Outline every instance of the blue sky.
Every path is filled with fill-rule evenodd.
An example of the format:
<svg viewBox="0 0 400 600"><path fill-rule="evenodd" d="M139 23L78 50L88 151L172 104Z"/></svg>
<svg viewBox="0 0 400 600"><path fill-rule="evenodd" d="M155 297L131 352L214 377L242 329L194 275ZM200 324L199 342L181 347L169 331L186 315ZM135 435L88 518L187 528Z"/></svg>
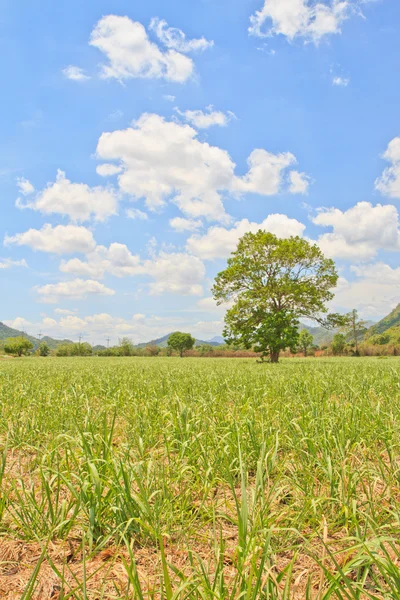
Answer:
<svg viewBox="0 0 400 600"><path fill-rule="evenodd" d="M179 328L206 339L222 332L223 311L210 298L211 283L244 232L263 227L280 236L303 235L319 243L325 254L334 258L340 270L340 281L332 308L342 311L358 308L365 318L379 319L400 301L400 288L398 203L400 198L400 144L398 60L400 53L400 4L394 0L328 0L318 3L306 0L214 0L128 2L104 0L64 3L3 0L0 21L0 59L4 83L1 105L0 169L1 211L0 279L2 283L0 320L26 331L73 338L82 333L95 343L128 335L138 343Z"/></svg>

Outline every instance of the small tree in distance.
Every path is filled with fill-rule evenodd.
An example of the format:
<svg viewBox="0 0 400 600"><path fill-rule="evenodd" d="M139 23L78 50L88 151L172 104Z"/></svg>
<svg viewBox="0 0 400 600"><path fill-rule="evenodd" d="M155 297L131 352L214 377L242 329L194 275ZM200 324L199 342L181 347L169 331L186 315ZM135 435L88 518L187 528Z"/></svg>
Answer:
<svg viewBox="0 0 400 600"><path fill-rule="evenodd" d="M299 335L298 342L299 346L303 352L305 357L307 357L308 351L308 349L312 347L313 343L313 337L311 333L310 333L305 329L301 330L301 331Z"/></svg>
<svg viewBox="0 0 400 600"><path fill-rule="evenodd" d="M183 357L184 352L193 348L196 340L189 333L175 332L170 335L167 344L169 348L171 348L179 353L180 357Z"/></svg>
<svg viewBox="0 0 400 600"><path fill-rule="evenodd" d="M335 356L343 354L346 346L346 337L343 333L338 333L334 335L333 340L331 344L332 351Z"/></svg>
<svg viewBox="0 0 400 600"><path fill-rule="evenodd" d="M336 326L338 315L328 315L326 305L333 297L332 289L336 286L338 275L333 261L324 257L319 247L300 237L281 238L260 229L257 233L246 233L239 241L237 249L228 260L227 268L217 275L213 289L214 298L219 305L225 302L233 301L233 306L226 312L224 337L230 343L239 343L262 353L262 358L268 354L270 362L278 363L280 351L288 347L294 350L298 341L298 324L300 318L309 318L328 328Z"/></svg>
<svg viewBox="0 0 400 600"><path fill-rule="evenodd" d="M346 334L351 336L354 342L355 346L355 355L359 357L359 339L367 329L367 321L359 319L357 310L353 309L351 312L344 316L343 320L343 324L341 330Z"/></svg>
<svg viewBox="0 0 400 600"><path fill-rule="evenodd" d="M50 351L50 349L47 343L45 342L41 342L41 343L39 346L39 355L42 357L46 357L49 355Z"/></svg>
<svg viewBox="0 0 400 600"><path fill-rule="evenodd" d="M32 342L28 339L22 336L12 338L8 338L5 343L4 347L4 351L8 354L15 355L19 357L26 353L34 347Z"/></svg>

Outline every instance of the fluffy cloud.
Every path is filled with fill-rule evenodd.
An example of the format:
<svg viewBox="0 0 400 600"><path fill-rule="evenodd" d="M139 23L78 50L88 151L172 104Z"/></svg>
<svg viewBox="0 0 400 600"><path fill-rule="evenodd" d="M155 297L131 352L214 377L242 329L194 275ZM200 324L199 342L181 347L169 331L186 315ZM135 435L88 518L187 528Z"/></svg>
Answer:
<svg viewBox="0 0 400 600"><path fill-rule="evenodd" d="M235 250L239 239L247 232L255 232L261 229L272 233L282 238L293 236L302 236L306 226L295 219L291 219L285 215L279 214L271 214L261 223L250 222L246 219L239 221L230 229L217 226L209 228L205 235L195 235L189 238L187 242L187 248L191 253L203 259L209 260L217 258L226 258L229 254Z"/></svg>
<svg viewBox="0 0 400 600"><path fill-rule="evenodd" d="M169 221L171 227L176 231L180 233L186 231L194 231L202 227L202 221L198 220L187 219L179 217L173 218Z"/></svg>
<svg viewBox="0 0 400 600"><path fill-rule="evenodd" d="M89 296L110 296L115 294L115 291L98 282L99 281L76 279L70 281L53 284L49 284L42 286L36 286L35 289L39 297L39 302L52 303L56 303L61 300L70 299L77 300L86 298Z"/></svg>
<svg viewBox="0 0 400 600"><path fill-rule="evenodd" d="M111 164L104 164L96 166L96 171L99 175L103 177L107 177L115 175L121 172L121 168L115 165Z"/></svg>
<svg viewBox="0 0 400 600"><path fill-rule="evenodd" d="M5 236L4 245L9 245L14 244L20 246L25 245L30 247L35 250L39 250L45 252L60 254L77 253L86 253L92 251L96 245L92 233L84 227L71 225L63 226L61 225L54 227L49 224L45 224L40 230L32 229L14 236Z"/></svg>
<svg viewBox="0 0 400 600"><path fill-rule="evenodd" d="M335 86L343 87L347 87L349 84L351 79L339 76L334 76L332 79L332 84Z"/></svg>
<svg viewBox="0 0 400 600"><path fill-rule="evenodd" d="M341 278L332 306L333 310L347 311L355 307L359 310L361 315L365 318L380 318L384 316L400 302L400 268L392 268L388 265L383 263L375 263L363 266L351 267L356 278L351 281Z"/></svg>
<svg viewBox="0 0 400 600"><path fill-rule="evenodd" d="M289 176L290 185L289 188L290 193L295 194L301 194L303 195L307 193L310 182L310 178L307 174L294 171L290 171Z"/></svg>
<svg viewBox="0 0 400 600"><path fill-rule="evenodd" d="M154 257L150 260L145 261L144 266L146 273L152 277L155 281L150 284L150 294L155 295L166 293L185 295L202 295L203 291L202 285L205 275L205 266L199 258L183 253L168 253L161 251L158 256Z"/></svg>
<svg viewBox="0 0 400 600"><path fill-rule="evenodd" d="M26 259L17 260L13 260L9 258L0 258L0 270L10 269L11 268L18 267L22 267L27 268L27 264L25 260Z"/></svg>
<svg viewBox="0 0 400 600"><path fill-rule="evenodd" d="M63 309L57 308L58 309L54 309L54 313L62 315L70 315L77 311L72 311L67 309Z"/></svg>
<svg viewBox="0 0 400 600"><path fill-rule="evenodd" d="M249 158L249 172L243 177L235 177L235 165L227 151L197 139L197 131L190 126L168 121L156 114L144 114L130 128L102 134L97 145L97 154L100 159L118 161L123 170L118 179L121 190L137 199L145 198L147 206L153 210L158 209L171 199L185 214L192 218L205 217L210 220L228 221L222 201L224 192L236 195L246 192L256 193L268 196L275 194L286 188L290 192L286 171L288 167L296 162L295 156L289 153L275 155L261 149L254 150Z"/></svg>
<svg viewBox="0 0 400 600"><path fill-rule="evenodd" d="M326 3L309 0L264 0L264 6L251 17L249 31L253 36L264 37L281 34L291 41L297 38L303 38L305 42L313 42L317 44L324 36L341 33L341 24L357 11L356 3L349 0L331 0Z"/></svg>
<svg viewBox="0 0 400 600"><path fill-rule="evenodd" d="M234 114L230 112L225 113L221 111L213 110L213 106L208 106L206 111L198 110L192 110L180 111L179 109L175 109L177 113L194 126L199 129L205 129L214 126L227 126L229 122L234 116Z"/></svg>
<svg viewBox="0 0 400 600"><path fill-rule="evenodd" d="M126 210L126 216L131 219L136 220L148 220L148 214L145 212L138 209L132 208Z"/></svg>
<svg viewBox="0 0 400 600"><path fill-rule="evenodd" d="M154 43L149 40L146 30L141 23L133 21L125 16L108 15L102 18L97 24L91 34L90 44L106 55L108 63L102 65L101 78L114 78L121 80L132 78L163 78L167 80L182 83L192 75L195 66L191 59L173 49L163 51Z"/></svg>
<svg viewBox="0 0 400 600"><path fill-rule="evenodd" d="M97 246L94 251L87 254L87 260L83 261L77 258L67 261L61 261L60 270L65 273L90 277L96 279L102 279L106 273L119 277L132 276L143 272L143 268L140 265L140 259L137 255L132 255L126 245L118 243L112 243L108 249L103 246Z"/></svg>
<svg viewBox="0 0 400 600"><path fill-rule="evenodd" d="M379 249L398 251L400 247L399 217L396 207L389 205L383 206L379 204L375 206L368 202L360 202L344 212L336 208L321 210L313 220L315 224L325 227L332 227L334 232L324 234L319 237L318 242L324 254L331 257L355 260L367 260L373 258L377 253Z"/></svg>
<svg viewBox="0 0 400 600"><path fill-rule="evenodd" d="M26 196L32 194L35 190L35 189L31 182L25 178L21 177L22 178L17 178L17 186L20 192L23 196Z"/></svg>
<svg viewBox="0 0 400 600"><path fill-rule="evenodd" d="M181 30L177 28L169 27L166 21L158 18L153 18L150 24L150 28L156 35L162 44L168 48L184 53L193 52L200 52L210 48L214 45L214 41L207 41L204 37L197 39L187 39L185 33Z"/></svg>
<svg viewBox="0 0 400 600"><path fill-rule="evenodd" d="M45 189L38 193L33 201L24 204L18 199L15 206L22 209L29 208L38 211L44 214L53 214L55 213L68 216L75 221L86 221L93 217L96 221L103 221L117 212L118 199L116 193L112 188L96 187L91 187L85 184L79 183L73 183L67 179L64 171L58 170L55 183L49 183Z"/></svg>
<svg viewBox="0 0 400 600"><path fill-rule="evenodd" d="M400 198L400 137L395 137L389 144L387 149L383 155L383 158L387 160L392 165L385 169L381 177L376 180L375 185L376 189L386 196L394 198Z"/></svg>
<svg viewBox="0 0 400 600"><path fill-rule="evenodd" d="M67 66L69 67L64 68L62 72L64 76L68 79L76 81L85 81L91 78L87 75L86 75L83 69L79 67L71 65Z"/></svg>

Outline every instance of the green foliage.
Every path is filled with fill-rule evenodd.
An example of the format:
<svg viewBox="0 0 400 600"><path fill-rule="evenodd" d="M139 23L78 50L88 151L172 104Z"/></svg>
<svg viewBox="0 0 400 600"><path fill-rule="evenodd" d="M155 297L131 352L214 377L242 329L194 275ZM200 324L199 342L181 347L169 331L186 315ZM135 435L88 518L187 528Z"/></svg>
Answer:
<svg viewBox="0 0 400 600"><path fill-rule="evenodd" d="M47 357L49 355L50 351L50 349L47 343L45 342L41 342L39 346L39 355L43 357Z"/></svg>
<svg viewBox="0 0 400 600"><path fill-rule="evenodd" d="M132 356L134 352L134 345L131 339L130 339L126 337L121 338L123 339L119 339L119 351L118 355L123 356Z"/></svg>
<svg viewBox="0 0 400 600"><path fill-rule="evenodd" d="M32 342L26 337L18 336L20 337L9 338L5 341L4 346L4 351L8 354L21 357L22 355L26 355L34 346Z"/></svg>
<svg viewBox="0 0 400 600"><path fill-rule="evenodd" d="M214 348L212 345L208 344L201 344L197 346L196 345L196 350L199 352L200 356L204 356L208 355L213 354L214 350Z"/></svg>
<svg viewBox="0 0 400 600"><path fill-rule="evenodd" d="M170 335L167 346L180 353L180 357L183 357L184 352L192 349L194 345L196 340L189 333L175 332Z"/></svg>
<svg viewBox="0 0 400 600"><path fill-rule="evenodd" d="M381 333L384 333L385 331L394 327L400 326L400 304L398 304L396 308L395 308L385 317L377 323L370 327L367 333L368 337Z"/></svg>
<svg viewBox="0 0 400 600"><path fill-rule="evenodd" d="M360 355L359 354L359 349L358 345L361 338L367 330L367 321L359 319L357 310L353 309L351 312L344 316L341 326L341 330L351 339L354 344L356 356Z"/></svg>
<svg viewBox="0 0 400 600"><path fill-rule="evenodd" d="M343 333L338 333L334 335L334 337L331 346L332 351L335 356L341 355L344 353L346 346L346 337Z"/></svg>
<svg viewBox="0 0 400 600"><path fill-rule="evenodd" d="M62 344L57 348L56 353L56 357L79 356L92 356L92 348L90 344L86 342L78 343Z"/></svg>
<svg viewBox="0 0 400 600"><path fill-rule="evenodd" d="M264 355L269 354L271 362L277 362L280 350L297 345L299 318L311 318L328 327L334 327L337 315L327 315L326 303L333 298L332 288L336 286L338 276L333 261L325 258L317 245L313 245L298 236L283 240L270 233L260 230L256 233L247 233L240 240L237 249L229 259L227 268L217 275L213 289L213 294L218 304L230 301L234 302L233 307L226 312L224 337L231 342L242 343L247 347L254 346Z"/></svg>
<svg viewBox="0 0 400 600"><path fill-rule="evenodd" d="M298 344L304 354L304 356L307 356L308 350L312 347L313 343L313 336L305 329L304 329L300 331L300 332L298 340Z"/></svg>

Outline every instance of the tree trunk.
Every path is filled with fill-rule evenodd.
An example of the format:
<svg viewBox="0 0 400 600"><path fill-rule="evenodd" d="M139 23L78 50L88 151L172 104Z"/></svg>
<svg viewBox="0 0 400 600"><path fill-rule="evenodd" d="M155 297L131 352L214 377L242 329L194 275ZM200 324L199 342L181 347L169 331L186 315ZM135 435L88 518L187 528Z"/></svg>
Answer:
<svg viewBox="0 0 400 600"><path fill-rule="evenodd" d="M270 354L270 362L273 363L278 363L279 361L279 350L277 351L271 351Z"/></svg>
<svg viewBox="0 0 400 600"><path fill-rule="evenodd" d="M307 349L305 346L304 351L304 357L307 357Z"/></svg>
<svg viewBox="0 0 400 600"><path fill-rule="evenodd" d="M180 350L180 356L182 359L183 355L183 350Z"/></svg>

